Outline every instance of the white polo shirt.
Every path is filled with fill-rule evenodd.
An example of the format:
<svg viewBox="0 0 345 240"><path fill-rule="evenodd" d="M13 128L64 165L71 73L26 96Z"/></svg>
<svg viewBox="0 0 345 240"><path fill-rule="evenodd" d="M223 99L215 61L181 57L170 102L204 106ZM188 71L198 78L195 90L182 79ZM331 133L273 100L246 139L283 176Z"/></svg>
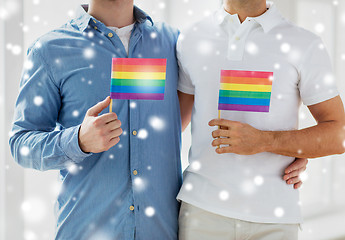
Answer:
<svg viewBox="0 0 345 240"><path fill-rule="evenodd" d="M192 144L189 155L190 164L184 174L184 183L177 198L211 212L225 216L253 222L270 223L300 223L302 220L299 203L299 192L282 180L284 170L295 158L265 152L248 156L233 154L217 154L211 144L213 139L211 133L217 128L208 126L209 121L218 117L218 104L221 70L268 72L273 74L272 88L269 103L269 112L237 111L221 111L222 118L249 124L258 129L276 131L298 129L298 114L301 101L306 105L313 105L338 96L334 80L329 56L320 38L305 30L294 25L282 17L276 8L272 3L267 3L268 11L256 18L248 18L241 24L237 15L230 15L222 8L213 15L196 24L182 34L178 42L177 53L180 65L180 78L178 88L182 92L195 95L195 102L192 115Z"/></svg>

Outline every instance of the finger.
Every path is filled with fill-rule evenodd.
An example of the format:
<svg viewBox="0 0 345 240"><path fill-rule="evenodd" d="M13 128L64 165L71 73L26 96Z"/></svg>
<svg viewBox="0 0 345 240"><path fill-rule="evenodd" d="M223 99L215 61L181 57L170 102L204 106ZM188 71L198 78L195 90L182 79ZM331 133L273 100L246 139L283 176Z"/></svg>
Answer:
<svg viewBox="0 0 345 240"><path fill-rule="evenodd" d="M120 139L119 137L114 137L116 138L112 138L109 142L109 144L108 149L109 149L114 146L118 143L119 143Z"/></svg>
<svg viewBox="0 0 345 240"><path fill-rule="evenodd" d="M109 133L110 139L116 138L122 135L123 131L121 128L118 128L114 130Z"/></svg>
<svg viewBox="0 0 345 240"><path fill-rule="evenodd" d="M231 144L231 139L229 138L219 138L217 139L216 139L212 141L212 146L217 147L215 146L223 145L227 145Z"/></svg>
<svg viewBox="0 0 345 240"><path fill-rule="evenodd" d="M233 149L231 146L228 146L224 147L216 148L216 153L220 154L229 153L233 153L234 150Z"/></svg>
<svg viewBox="0 0 345 240"><path fill-rule="evenodd" d="M291 184L295 184L301 181L299 177L294 177L285 182L288 184L291 185Z"/></svg>
<svg viewBox="0 0 345 240"><path fill-rule="evenodd" d="M283 180L287 181L288 180L294 177L298 177L300 173L300 170L297 170L293 171L288 174L286 174L283 176Z"/></svg>
<svg viewBox="0 0 345 240"><path fill-rule="evenodd" d="M234 122L229 120L223 119L214 119L209 122L209 126L221 126L230 127L230 125Z"/></svg>
<svg viewBox="0 0 345 240"><path fill-rule="evenodd" d="M108 132L110 132L117 129L121 127L121 121L117 119L118 120L115 120L111 122L107 123L105 127Z"/></svg>
<svg viewBox="0 0 345 240"><path fill-rule="evenodd" d="M296 158L294 162L288 166L285 170L285 173L289 173L298 169L305 168L308 163L308 159L304 158Z"/></svg>
<svg viewBox="0 0 345 240"><path fill-rule="evenodd" d="M116 120L117 118L117 117L116 113L112 112L113 113L107 113L102 115L98 117L102 122L106 124Z"/></svg>
<svg viewBox="0 0 345 240"><path fill-rule="evenodd" d="M88 109L87 114L89 116L99 116L97 115L103 111L103 110L109 106L110 102L110 97L108 96L107 98L102 101L98 103L92 107Z"/></svg>
<svg viewBox="0 0 345 240"><path fill-rule="evenodd" d="M219 129L212 132L212 134L213 138L222 137L230 137L230 131L226 130Z"/></svg>
<svg viewBox="0 0 345 240"><path fill-rule="evenodd" d="M230 129L228 127L224 126L220 126L220 129L226 130Z"/></svg>
<svg viewBox="0 0 345 240"><path fill-rule="evenodd" d="M302 186L303 182L301 181L295 184L294 185L294 189L298 189Z"/></svg>

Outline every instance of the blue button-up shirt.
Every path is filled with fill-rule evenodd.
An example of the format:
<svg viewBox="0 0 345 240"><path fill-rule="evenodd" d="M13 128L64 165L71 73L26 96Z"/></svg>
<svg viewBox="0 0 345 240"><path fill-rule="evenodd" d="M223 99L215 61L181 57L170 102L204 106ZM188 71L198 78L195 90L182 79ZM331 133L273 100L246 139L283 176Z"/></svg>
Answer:
<svg viewBox="0 0 345 240"><path fill-rule="evenodd" d="M154 24L149 16L135 7L134 12L136 20L129 43L129 57L118 36L101 22L91 16L82 8L77 17L61 27L39 38L28 51L28 59L24 66L20 91L16 104L13 128L13 135L10 139L11 151L16 161L24 167L37 169L41 171L55 169L60 171L62 190L57 199L57 224L56 239L135 239L177 239L179 205L176 198L181 182L180 143L181 124L177 91L178 69L175 52L175 47L178 35L177 31L163 24ZM106 152L95 154L87 154L82 152L78 144L78 130L88 109L109 95L112 58L167 58L167 71L165 95L164 100L114 100L113 109L122 123L123 134L119 143ZM110 111L106 109L101 114Z"/></svg>

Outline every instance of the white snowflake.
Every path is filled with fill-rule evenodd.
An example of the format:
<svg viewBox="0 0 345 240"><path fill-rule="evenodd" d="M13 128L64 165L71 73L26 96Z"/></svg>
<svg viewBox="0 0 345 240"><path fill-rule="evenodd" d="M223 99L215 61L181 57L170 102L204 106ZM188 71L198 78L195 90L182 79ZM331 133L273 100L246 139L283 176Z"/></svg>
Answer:
<svg viewBox="0 0 345 240"><path fill-rule="evenodd" d="M274 215L279 218L283 217L285 213L283 208L279 207L278 207L274 209Z"/></svg>
<svg viewBox="0 0 345 240"><path fill-rule="evenodd" d="M134 185L134 190L141 192L141 191L145 190L146 186L147 185L145 180L143 178L139 177L135 177L133 181Z"/></svg>
<svg viewBox="0 0 345 240"><path fill-rule="evenodd" d="M327 74L324 78L324 83L327 85L332 85L333 84L335 79L334 80L334 75L332 74Z"/></svg>
<svg viewBox="0 0 345 240"><path fill-rule="evenodd" d="M45 217L47 213L47 209L46 202L41 199L41 198L33 196L34 197L30 196L21 204L21 208L23 215L24 219L28 222L34 223L38 223L42 221Z"/></svg>
<svg viewBox="0 0 345 240"><path fill-rule="evenodd" d="M29 26L25 25L23 25L22 28L23 32L28 32L30 30Z"/></svg>
<svg viewBox="0 0 345 240"><path fill-rule="evenodd" d="M42 47L42 45L40 41L37 41L34 46L34 47L38 49Z"/></svg>
<svg viewBox="0 0 345 240"><path fill-rule="evenodd" d="M110 159L114 159L114 155L112 154L110 154L109 157Z"/></svg>
<svg viewBox="0 0 345 240"><path fill-rule="evenodd" d="M284 53L288 53L289 52L291 48L290 44L286 43L283 43L281 46L281 51Z"/></svg>
<svg viewBox="0 0 345 240"><path fill-rule="evenodd" d="M73 18L75 16L75 12L73 10L69 10L67 13L67 15L71 18Z"/></svg>
<svg viewBox="0 0 345 240"><path fill-rule="evenodd" d="M24 146L20 148L20 154L25 157L26 156L28 156L30 152L29 148L26 146Z"/></svg>
<svg viewBox="0 0 345 240"><path fill-rule="evenodd" d="M306 119L306 114L304 112L300 112L299 115L299 119L303 120Z"/></svg>
<svg viewBox="0 0 345 240"><path fill-rule="evenodd" d="M24 240L36 240L38 239L36 233L30 230L25 230L24 235Z"/></svg>
<svg viewBox="0 0 345 240"><path fill-rule="evenodd" d="M145 129L141 129L138 131L138 135L137 135L139 139L146 139L148 136L148 131Z"/></svg>
<svg viewBox="0 0 345 240"><path fill-rule="evenodd" d="M152 168L152 166L148 166L147 169L148 170L150 171Z"/></svg>
<svg viewBox="0 0 345 240"><path fill-rule="evenodd" d="M93 38L94 36L94 34L91 30L89 33L88 31L88 36L89 38Z"/></svg>
<svg viewBox="0 0 345 240"><path fill-rule="evenodd" d="M79 115L79 111L78 110L74 110L72 113L73 117L78 117Z"/></svg>
<svg viewBox="0 0 345 240"><path fill-rule="evenodd" d="M8 11L4 8L1 7L0 10L0 19L4 20L8 18L9 16L9 15Z"/></svg>
<svg viewBox="0 0 345 240"><path fill-rule="evenodd" d="M33 0L33 4L36 5L38 5L40 2L40 0Z"/></svg>
<svg viewBox="0 0 345 240"><path fill-rule="evenodd" d="M231 50L234 51L237 49L237 45L235 44L231 44L230 47Z"/></svg>
<svg viewBox="0 0 345 240"><path fill-rule="evenodd" d="M145 211L146 216L151 217L153 217L155 213L155 209L152 207L150 206L146 208Z"/></svg>
<svg viewBox="0 0 345 240"><path fill-rule="evenodd" d="M42 105L44 101L42 97L40 96L35 96L33 102L34 100L34 104L37 106L41 106Z"/></svg>
<svg viewBox="0 0 345 240"><path fill-rule="evenodd" d="M257 54L259 50L257 46L254 42L248 42L246 45L246 50L249 54L254 55L256 55Z"/></svg>
<svg viewBox="0 0 345 240"><path fill-rule="evenodd" d="M150 35L151 38L154 39L157 37L157 33L156 32L152 32Z"/></svg>
<svg viewBox="0 0 345 240"><path fill-rule="evenodd" d="M277 40L281 40L283 38L282 34L277 34L276 37Z"/></svg>
<svg viewBox="0 0 345 240"><path fill-rule="evenodd" d="M149 118L149 123L152 128L158 131L160 131L164 129L165 128L165 124L164 120L156 116L153 116Z"/></svg>
<svg viewBox="0 0 345 240"><path fill-rule="evenodd" d="M95 56L95 52L94 49L91 48L87 48L85 49L83 54L86 59L90 59L94 57Z"/></svg>
<svg viewBox="0 0 345 240"><path fill-rule="evenodd" d="M252 181L246 180L248 181L244 181L241 186L243 188L241 188L244 193L249 195L254 193L255 189L256 191L255 186Z"/></svg>
<svg viewBox="0 0 345 240"><path fill-rule="evenodd" d="M158 5L159 8L161 9L165 9L166 7L166 6L165 2L160 2Z"/></svg>
<svg viewBox="0 0 345 240"><path fill-rule="evenodd" d="M184 186L185 190L190 191L193 189L193 185L190 183L185 183Z"/></svg>
<svg viewBox="0 0 345 240"><path fill-rule="evenodd" d="M17 55L21 54L22 50L22 48L18 45L13 45L11 48L12 54Z"/></svg>
<svg viewBox="0 0 345 240"><path fill-rule="evenodd" d="M40 17L38 15L34 15L36 16L33 16L33 21L37 23L38 22L40 21Z"/></svg>
<svg viewBox="0 0 345 240"><path fill-rule="evenodd" d="M325 28L325 27L323 23L318 23L316 24L315 24L314 28L316 32L320 34L324 32Z"/></svg>
<svg viewBox="0 0 345 240"><path fill-rule="evenodd" d="M303 171L300 175L299 173L299 177L302 182L305 182L308 178L308 173L304 172Z"/></svg>
<svg viewBox="0 0 345 240"><path fill-rule="evenodd" d="M69 165L67 168L68 172L72 174L73 175L77 174L78 173L78 169L77 165L73 164Z"/></svg>
<svg viewBox="0 0 345 240"><path fill-rule="evenodd" d="M132 101L130 103L130 108L134 109L135 107L136 109L137 103L133 101Z"/></svg>
<svg viewBox="0 0 345 240"><path fill-rule="evenodd" d="M201 41L197 44L198 52L204 55L208 55L209 54L212 52L213 46L211 42L209 41L204 40L202 41Z"/></svg>
<svg viewBox="0 0 345 240"><path fill-rule="evenodd" d="M261 176L259 175L255 177L254 180L254 184L258 186L261 186L264 182L264 178Z"/></svg>
<svg viewBox="0 0 345 240"><path fill-rule="evenodd" d="M229 199L229 192L224 190L220 192L219 195L220 200L225 201Z"/></svg>
<svg viewBox="0 0 345 240"><path fill-rule="evenodd" d="M199 171L201 168L201 163L198 161L193 161L191 164L191 166L192 170L197 171Z"/></svg>
<svg viewBox="0 0 345 240"><path fill-rule="evenodd" d="M278 70L279 68L280 70L280 64L279 63L275 63L274 66L274 68Z"/></svg>

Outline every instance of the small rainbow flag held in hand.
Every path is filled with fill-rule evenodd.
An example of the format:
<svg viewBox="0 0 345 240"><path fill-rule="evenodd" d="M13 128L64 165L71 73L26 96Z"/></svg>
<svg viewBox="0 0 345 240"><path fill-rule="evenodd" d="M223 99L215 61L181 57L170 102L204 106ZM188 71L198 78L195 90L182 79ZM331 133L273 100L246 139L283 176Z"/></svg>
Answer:
<svg viewBox="0 0 345 240"><path fill-rule="evenodd" d="M271 94L273 77L273 72L249 71L225 70L221 70L221 80L219 94L219 101L218 110L248 111L249 112L269 112Z"/></svg>
<svg viewBox="0 0 345 240"><path fill-rule="evenodd" d="M133 99L156 100L164 100L166 72L166 59L156 59L134 58L113 58L112 63L111 95L111 99Z"/></svg>

